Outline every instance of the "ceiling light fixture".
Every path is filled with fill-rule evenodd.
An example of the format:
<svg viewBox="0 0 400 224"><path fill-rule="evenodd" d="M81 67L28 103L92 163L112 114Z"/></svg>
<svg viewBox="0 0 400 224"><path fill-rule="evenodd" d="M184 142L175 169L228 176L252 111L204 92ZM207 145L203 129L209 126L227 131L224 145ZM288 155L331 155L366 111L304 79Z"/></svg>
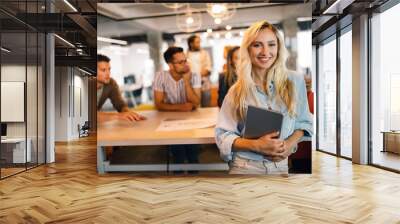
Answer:
<svg viewBox="0 0 400 224"><path fill-rule="evenodd" d="M229 25L227 25L226 27L226 31L227 29L228 31L232 29L233 28Z"/></svg>
<svg viewBox="0 0 400 224"><path fill-rule="evenodd" d="M219 18L215 18L214 22L216 22L214 23L218 25L221 24L222 20Z"/></svg>
<svg viewBox="0 0 400 224"><path fill-rule="evenodd" d="M83 55L83 49L77 48L76 51L79 55Z"/></svg>
<svg viewBox="0 0 400 224"><path fill-rule="evenodd" d="M236 12L236 9L239 5L239 3L207 3L207 11L211 17L212 16L215 21L217 18L221 20L227 20L231 18Z"/></svg>
<svg viewBox="0 0 400 224"><path fill-rule="evenodd" d="M184 6L186 4L184 3L162 3L162 5L168 8L174 9L178 9Z"/></svg>
<svg viewBox="0 0 400 224"><path fill-rule="evenodd" d="M227 9L226 5L222 4L213 4L211 7L211 12L215 14L220 14L226 11Z"/></svg>
<svg viewBox="0 0 400 224"><path fill-rule="evenodd" d="M97 41L99 41L109 43L117 44L122 45L126 45L128 44L127 41L114 39L103 37L97 37Z"/></svg>
<svg viewBox="0 0 400 224"><path fill-rule="evenodd" d="M78 67L78 71L79 70L84 73L90 76L93 75L91 73L82 69Z"/></svg>
<svg viewBox="0 0 400 224"><path fill-rule="evenodd" d="M68 5L74 12L78 12L78 10L69 2L67 1L69 0L64 0L64 3Z"/></svg>
<svg viewBox="0 0 400 224"><path fill-rule="evenodd" d="M354 2L354 0L336 0L325 10L324 11L322 14L341 14L343 13L343 9L350 5L350 4Z"/></svg>
<svg viewBox="0 0 400 224"><path fill-rule="evenodd" d="M65 43L73 48L75 48L75 45L74 45L65 39L60 36L56 34L53 35Z"/></svg>
<svg viewBox="0 0 400 224"><path fill-rule="evenodd" d="M3 51L7 53L10 53L12 51L6 48L2 47L0 48L2 52Z"/></svg>
<svg viewBox="0 0 400 224"><path fill-rule="evenodd" d="M190 8L190 4L187 4L186 8L183 13L184 14L180 13L176 15L176 24L179 30L183 32L190 33L194 32L200 29L202 24L202 16L200 12L194 12L192 8Z"/></svg>
<svg viewBox="0 0 400 224"><path fill-rule="evenodd" d="M193 23L194 21L193 17L189 17L186 19L186 23L189 25Z"/></svg>

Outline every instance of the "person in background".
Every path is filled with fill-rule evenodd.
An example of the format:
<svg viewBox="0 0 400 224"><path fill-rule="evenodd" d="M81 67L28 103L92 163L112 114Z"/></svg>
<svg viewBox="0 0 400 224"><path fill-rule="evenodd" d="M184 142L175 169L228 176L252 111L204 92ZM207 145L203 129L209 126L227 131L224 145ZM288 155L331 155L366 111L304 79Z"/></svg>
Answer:
<svg viewBox="0 0 400 224"><path fill-rule="evenodd" d="M210 57L207 51L201 48L200 41L200 37L196 35L188 37L188 50L187 55L189 62L190 68L193 73L200 74L202 78L201 95L201 106L206 107L210 106L211 98L211 84L210 80L211 70L211 62Z"/></svg>
<svg viewBox="0 0 400 224"><path fill-rule="evenodd" d="M233 46L229 45L225 45L227 46L224 46L223 59L224 57L225 62L222 68L222 72L221 73L225 74L227 71L227 65L226 60L227 62L227 57L228 53Z"/></svg>
<svg viewBox="0 0 400 224"><path fill-rule="evenodd" d="M163 71L156 74L153 87L154 91L155 106L158 110L165 111L175 111L188 112L197 108L200 103L200 98L201 78L199 74L191 72L187 59L181 47L169 47L164 53L164 58L169 67L169 71ZM175 145L170 147L173 157L175 163L180 164L185 162L186 157L189 163L198 163L198 147L194 145ZM184 171L173 171L177 174ZM189 173L198 173L195 171L189 171Z"/></svg>
<svg viewBox="0 0 400 224"><path fill-rule="evenodd" d="M296 150L297 143L311 138L313 131L312 115L309 111L304 78L300 75L293 73L286 68L287 52L283 38L276 27L264 20L253 24L245 32L240 48L240 59L238 71L238 80L230 89L224 100L219 113L215 130L215 138L222 158L229 163L230 174L275 174L288 175L288 156ZM247 139L243 137L244 131L244 125L249 105L271 110L281 113L283 117L282 129L278 132L270 133L255 139Z"/></svg>
<svg viewBox="0 0 400 224"><path fill-rule="evenodd" d="M218 99L218 106L221 107L223 101L230 87L236 82L237 78L236 70L239 60L239 46L235 46L231 48L230 49L227 54L227 68L225 73L220 74L219 78Z"/></svg>
<svg viewBox="0 0 400 224"><path fill-rule="evenodd" d="M126 103L122 98L118 85L115 80L110 77L111 70L110 61L108 57L104 55L98 54L97 57L97 102L98 120L100 121L116 119L120 120L131 121L138 121L143 120L146 118L132 111L130 111ZM113 106L119 113L115 114L108 114L100 111L102 107L107 99L110 99Z"/></svg>
<svg viewBox="0 0 400 224"><path fill-rule="evenodd" d="M153 87L154 91L155 105L158 110L165 111L191 111L199 106L200 102L200 96L201 80L200 75L191 72L187 59L181 47L169 47L164 53L164 58L169 67L169 71L163 71L156 74Z"/></svg>

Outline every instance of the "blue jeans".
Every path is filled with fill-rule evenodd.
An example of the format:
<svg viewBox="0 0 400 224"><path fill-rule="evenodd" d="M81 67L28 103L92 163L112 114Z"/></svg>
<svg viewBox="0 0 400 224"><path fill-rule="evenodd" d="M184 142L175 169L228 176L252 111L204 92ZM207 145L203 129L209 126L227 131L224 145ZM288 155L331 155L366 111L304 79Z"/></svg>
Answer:
<svg viewBox="0 0 400 224"><path fill-rule="evenodd" d="M201 107L210 107L211 103L211 90L206 90L201 92Z"/></svg>

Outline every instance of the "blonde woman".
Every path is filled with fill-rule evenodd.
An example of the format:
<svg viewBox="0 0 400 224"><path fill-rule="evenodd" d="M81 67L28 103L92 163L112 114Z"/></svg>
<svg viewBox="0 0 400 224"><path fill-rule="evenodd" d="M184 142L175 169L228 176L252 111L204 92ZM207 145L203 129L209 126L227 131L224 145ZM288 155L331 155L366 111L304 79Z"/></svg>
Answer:
<svg viewBox="0 0 400 224"><path fill-rule="evenodd" d="M219 114L215 132L216 140L222 159L229 162L230 174L288 174L288 156L295 151L298 142L308 139L312 136L312 117L308 108L305 84L303 77L287 70L286 65L287 53L282 36L274 26L265 21L261 21L254 24L246 31L240 47L240 58L238 72L238 80L227 93ZM246 139L242 137L248 105L255 106L281 112L284 116L281 133L268 134L257 139Z"/></svg>

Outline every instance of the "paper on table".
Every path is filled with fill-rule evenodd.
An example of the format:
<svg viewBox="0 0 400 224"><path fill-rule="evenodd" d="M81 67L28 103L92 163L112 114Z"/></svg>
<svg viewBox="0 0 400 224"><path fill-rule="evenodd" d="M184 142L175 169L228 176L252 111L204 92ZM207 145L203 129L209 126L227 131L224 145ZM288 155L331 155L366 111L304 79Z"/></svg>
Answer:
<svg viewBox="0 0 400 224"><path fill-rule="evenodd" d="M203 119L179 119L173 120L167 119L162 121L156 131L173 131L188 130L193 129L206 128L214 126L216 124L216 120L214 119L207 118Z"/></svg>

